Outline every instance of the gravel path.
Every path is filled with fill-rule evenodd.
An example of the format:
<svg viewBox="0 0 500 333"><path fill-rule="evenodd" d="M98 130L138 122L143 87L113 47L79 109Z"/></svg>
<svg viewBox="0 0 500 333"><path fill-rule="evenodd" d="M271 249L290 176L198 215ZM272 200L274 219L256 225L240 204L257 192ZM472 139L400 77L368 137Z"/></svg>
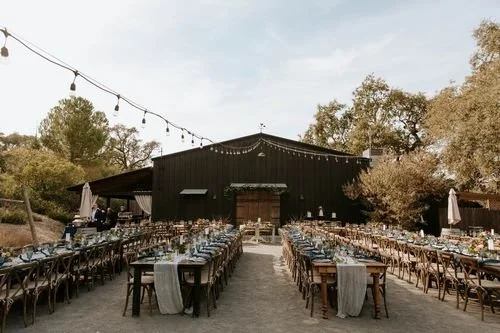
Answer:
<svg viewBox="0 0 500 333"><path fill-rule="evenodd" d="M500 332L500 314L493 314L487 309L485 313L485 322L481 322L479 307L473 304L466 313L454 308L453 296L448 297L447 301L443 303L432 293L426 295L412 285L398 280L392 277L388 278L388 302L390 318L385 318L383 311L381 320L374 320L371 316L373 305L371 298L366 302L360 317L343 319L336 318L334 309L330 309L330 320L321 320L321 304L318 296L315 305L315 315L311 318L287 268L281 257L281 247L270 245L247 246L244 249L245 253L241 257L236 270L217 302L217 309L212 310L210 319L206 315L205 308L202 303L202 316L196 319L189 316L172 315L168 316L160 315L156 309L151 317L145 304L140 318L134 318L130 316L131 303L126 318L121 315L125 297L125 279L124 274L112 282L107 281L104 286L97 285L94 291L81 293L80 298L73 298L72 304L56 303L56 313L48 314L44 305L40 306L36 324L24 329L19 311L14 311L9 315L6 332L90 332L94 333L129 332L250 332L355 332L471 332L475 331L488 332Z"/></svg>

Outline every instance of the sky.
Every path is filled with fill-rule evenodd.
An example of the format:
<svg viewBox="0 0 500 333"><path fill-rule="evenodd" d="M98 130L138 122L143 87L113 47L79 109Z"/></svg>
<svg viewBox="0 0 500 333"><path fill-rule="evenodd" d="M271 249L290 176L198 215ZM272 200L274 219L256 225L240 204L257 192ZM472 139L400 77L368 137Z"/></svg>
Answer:
<svg viewBox="0 0 500 333"><path fill-rule="evenodd" d="M266 133L297 140L312 121L318 104L325 104L334 99L350 105L353 91L370 72L383 78L392 86L412 92L424 92L430 97L452 81L461 82L470 71L468 60L475 48L472 32L484 18L499 21L500 1L434 0L409 1L369 0L179 0L110 0L104 1L30 0L4 2L0 8L0 27L4 27L123 95L187 129L218 142L256 133L263 122ZM9 62L0 66L0 132L34 135L41 121L58 101L68 96L73 74L49 63L30 52L13 39L8 39ZM141 128L143 113L122 103L118 118L112 115L117 99L77 79L77 94L92 101L96 109L105 112L112 126L118 123L139 128L142 141L159 140L164 154L192 148L190 138L181 143L181 132L171 129L169 137L165 136L165 121L148 116L145 128Z"/></svg>

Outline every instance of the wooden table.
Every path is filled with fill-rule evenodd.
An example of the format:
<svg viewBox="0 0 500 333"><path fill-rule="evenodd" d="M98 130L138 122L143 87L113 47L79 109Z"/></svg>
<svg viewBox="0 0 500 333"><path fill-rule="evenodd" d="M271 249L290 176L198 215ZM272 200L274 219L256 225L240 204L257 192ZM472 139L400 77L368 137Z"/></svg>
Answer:
<svg viewBox="0 0 500 333"><path fill-rule="evenodd" d="M202 268L208 263L204 262L195 262L186 260L178 261L178 268L180 272L193 272L194 276L193 299L193 316L198 317L200 313L201 279L201 274ZM140 316L141 280L142 273L146 271L154 271L154 261L138 260L129 264L134 268L134 282L133 287L132 310L132 316Z"/></svg>
<svg viewBox="0 0 500 333"><path fill-rule="evenodd" d="M387 265L379 262L365 262L367 273L371 275L373 279L373 295L375 307L375 312L374 316L376 319L380 319L380 315L381 299L379 289L380 282L378 277L387 270ZM321 277L321 286L322 306L323 318L328 320L327 288L327 278L329 274L336 274L337 270L336 264L332 263L320 263L312 262L313 267L317 270Z"/></svg>

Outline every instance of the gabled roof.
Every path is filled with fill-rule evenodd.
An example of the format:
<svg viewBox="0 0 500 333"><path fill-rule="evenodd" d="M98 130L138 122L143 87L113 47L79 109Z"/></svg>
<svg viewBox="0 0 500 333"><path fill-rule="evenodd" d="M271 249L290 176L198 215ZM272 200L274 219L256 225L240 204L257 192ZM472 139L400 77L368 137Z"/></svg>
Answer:
<svg viewBox="0 0 500 333"><path fill-rule="evenodd" d="M264 133L257 133L250 135L241 137L213 144L204 146L203 149L210 149L210 147L226 146L239 147L243 147L248 146L261 140L266 140L279 143L288 147L307 151L311 153L328 154L342 156L354 156L351 154L347 153L302 142L284 138ZM183 154L201 150L198 148L195 148L186 150L154 158L153 160L161 159Z"/></svg>
<svg viewBox="0 0 500 333"><path fill-rule="evenodd" d="M152 191L153 167L147 167L140 169L131 171L112 176L91 181L89 183L92 193L103 197L124 198L133 198L134 192L141 191ZM84 183L67 188L68 191L81 192L84 185Z"/></svg>

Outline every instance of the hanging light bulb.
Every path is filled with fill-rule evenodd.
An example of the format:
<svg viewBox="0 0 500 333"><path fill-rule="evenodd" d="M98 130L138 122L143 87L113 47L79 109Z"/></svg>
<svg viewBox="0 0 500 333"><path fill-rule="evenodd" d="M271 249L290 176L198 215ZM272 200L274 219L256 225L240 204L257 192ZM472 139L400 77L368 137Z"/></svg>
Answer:
<svg viewBox="0 0 500 333"><path fill-rule="evenodd" d="M75 81L77 77L79 74L77 70L76 70L72 73L74 73L74 78L71 84L70 85L70 91L69 93L71 97L77 96L76 95L76 86Z"/></svg>
<svg viewBox="0 0 500 333"><path fill-rule="evenodd" d="M200 144L199 148L202 149L203 149L203 138L200 139Z"/></svg>
<svg viewBox="0 0 500 333"><path fill-rule="evenodd" d="M142 126L140 126L144 129L145 128L146 120L145 116L146 116L147 111L144 111L144 113L142 121Z"/></svg>
<svg viewBox="0 0 500 333"><path fill-rule="evenodd" d="M169 124L167 120L166 127L166 136L170 136L170 133Z"/></svg>
<svg viewBox="0 0 500 333"><path fill-rule="evenodd" d="M213 151L214 149L212 145L210 148L210 151Z"/></svg>
<svg viewBox="0 0 500 333"><path fill-rule="evenodd" d="M344 163L348 164L349 163L348 158L346 158L346 162Z"/></svg>
<svg viewBox="0 0 500 333"><path fill-rule="evenodd" d="M185 141L184 130L182 130L181 138L181 142L184 143Z"/></svg>
<svg viewBox="0 0 500 333"><path fill-rule="evenodd" d="M194 136L192 133L192 136L191 145L194 146Z"/></svg>
<svg viewBox="0 0 500 333"><path fill-rule="evenodd" d="M119 112L119 106L120 96L118 93L117 98L117 103L114 108L114 111L113 116L116 117L118 116Z"/></svg>
<svg viewBox="0 0 500 333"><path fill-rule="evenodd" d="M2 31L5 37L4 45L2 47L0 51L0 59L3 64L8 64L9 62L9 51L7 47L6 46L7 39L10 34L8 33L6 29L2 29L1 31Z"/></svg>

